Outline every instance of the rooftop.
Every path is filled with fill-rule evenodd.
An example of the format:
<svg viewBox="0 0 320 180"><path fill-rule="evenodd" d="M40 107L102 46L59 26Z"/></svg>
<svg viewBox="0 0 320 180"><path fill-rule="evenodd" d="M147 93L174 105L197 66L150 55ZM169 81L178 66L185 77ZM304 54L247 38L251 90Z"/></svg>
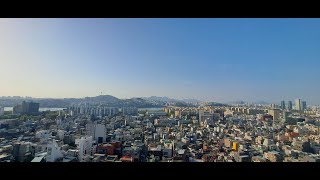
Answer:
<svg viewBox="0 0 320 180"><path fill-rule="evenodd" d="M44 156L38 156L40 157L36 157L30 162L41 162L44 158Z"/></svg>

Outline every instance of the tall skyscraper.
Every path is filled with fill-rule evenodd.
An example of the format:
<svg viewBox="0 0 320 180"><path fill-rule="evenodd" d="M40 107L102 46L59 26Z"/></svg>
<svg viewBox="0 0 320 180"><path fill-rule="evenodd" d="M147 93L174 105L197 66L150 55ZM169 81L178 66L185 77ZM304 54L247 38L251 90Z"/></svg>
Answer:
<svg viewBox="0 0 320 180"><path fill-rule="evenodd" d="M284 110L285 108L285 101L281 101L281 109Z"/></svg>
<svg viewBox="0 0 320 180"><path fill-rule="evenodd" d="M295 110L301 111L302 109L302 104L301 99L296 99L295 102Z"/></svg>
<svg viewBox="0 0 320 180"><path fill-rule="evenodd" d="M307 106L306 101L302 101L302 110L306 110L307 108Z"/></svg>
<svg viewBox="0 0 320 180"><path fill-rule="evenodd" d="M288 101L288 110L291 111L292 109L292 101Z"/></svg>

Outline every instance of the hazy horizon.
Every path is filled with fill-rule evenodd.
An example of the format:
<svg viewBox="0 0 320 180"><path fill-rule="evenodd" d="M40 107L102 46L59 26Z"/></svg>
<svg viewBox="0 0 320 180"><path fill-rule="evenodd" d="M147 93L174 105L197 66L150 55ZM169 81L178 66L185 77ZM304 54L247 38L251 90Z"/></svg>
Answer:
<svg viewBox="0 0 320 180"><path fill-rule="evenodd" d="M0 94L0 98L7 97L16 97L27 98L46 99L62 99L67 98L65 99L72 98L79 99L89 97L105 96L112 96L121 99L140 98L144 98L157 97L173 99L178 100L187 100L189 99L198 100L202 102L211 102L226 103L243 101L246 103L255 103L262 102L272 104L279 104L282 102L274 101L262 100L250 101L246 101L241 99L237 99L225 101L211 101L206 99L194 98L180 98L164 96L158 96L154 95L150 96L135 96L123 98L119 97L109 94L101 94L99 95L90 96L78 97L63 97L59 98L49 97L41 97L23 96L1 96ZM283 99L285 102L286 104L288 101L292 101L293 105L294 105L296 99L298 99L299 98L295 98L293 99L289 99L285 100ZM308 103L308 105L318 105L320 104L312 103ZM302 99L303 101L306 99Z"/></svg>
<svg viewBox="0 0 320 180"><path fill-rule="evenodd" d="M0 19L0 80L1 84L0 96L28 96L42 98L72 98L91 97L106 94L120 98L143 97L157 96L178 99L196 99L208 101L223 102L241 100L251 102L259 101L276 102L292 100L299 98L306 100L308 104L320 104L319 90L320 64L320 19L206 19L176 19Z"/></svg>

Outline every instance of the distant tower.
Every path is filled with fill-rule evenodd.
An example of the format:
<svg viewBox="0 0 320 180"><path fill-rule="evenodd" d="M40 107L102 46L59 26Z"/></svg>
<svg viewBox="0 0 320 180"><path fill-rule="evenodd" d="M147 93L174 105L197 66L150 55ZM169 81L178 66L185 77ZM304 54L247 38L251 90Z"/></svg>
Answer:
<svg viewBox="0 0 320 180"><path fill-rule="evenodd" d="M285 101L281 101L281 109L284 110L285 108Z"/></svg>
<svg viewBox="0 0 320 180"><path fill-rule="evenodd" d="M278 105L274 104L271 104L271 108L278 108Z"/></svg>
<svg viewBox="0 0 320 180"><path fill-rule="evenodd" d="M296 99L295 102L295 110L301 111L302 109L302 104L301 99Z"/></svg>
<svg viewBox="0 0 320 180"><path fill-rule="evenodd" d="M306 101L302 101L302 110L306 110L307 108L307 106Z"/></svg>
<svg viewBox="0 0 320 180"><path fill-rule="evenodd" d="M288 101L288 110L291 111L292 109L292 101Z"/></svg>

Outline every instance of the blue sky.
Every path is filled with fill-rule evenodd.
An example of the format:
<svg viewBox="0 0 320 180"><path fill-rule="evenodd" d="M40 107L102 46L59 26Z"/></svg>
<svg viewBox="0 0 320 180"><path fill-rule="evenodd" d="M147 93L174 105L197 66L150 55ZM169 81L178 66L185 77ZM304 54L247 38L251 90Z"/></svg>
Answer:
<svg viewBox="0 0 320 180"><path fill-rule="evenodd" d="M301 98L312 104L320 104L320 73L319 69L320 65L320 19L189 19L184 19L0 19L0 61L1 65L0 78L1 85L0 96L11 96L15 95L39 97L79 97L100 95L100 93L113 95L120 98L125 98L147 96L166 96L174 98L195 98L205 100L222 102L236 100L277 102Z"/></svg>

